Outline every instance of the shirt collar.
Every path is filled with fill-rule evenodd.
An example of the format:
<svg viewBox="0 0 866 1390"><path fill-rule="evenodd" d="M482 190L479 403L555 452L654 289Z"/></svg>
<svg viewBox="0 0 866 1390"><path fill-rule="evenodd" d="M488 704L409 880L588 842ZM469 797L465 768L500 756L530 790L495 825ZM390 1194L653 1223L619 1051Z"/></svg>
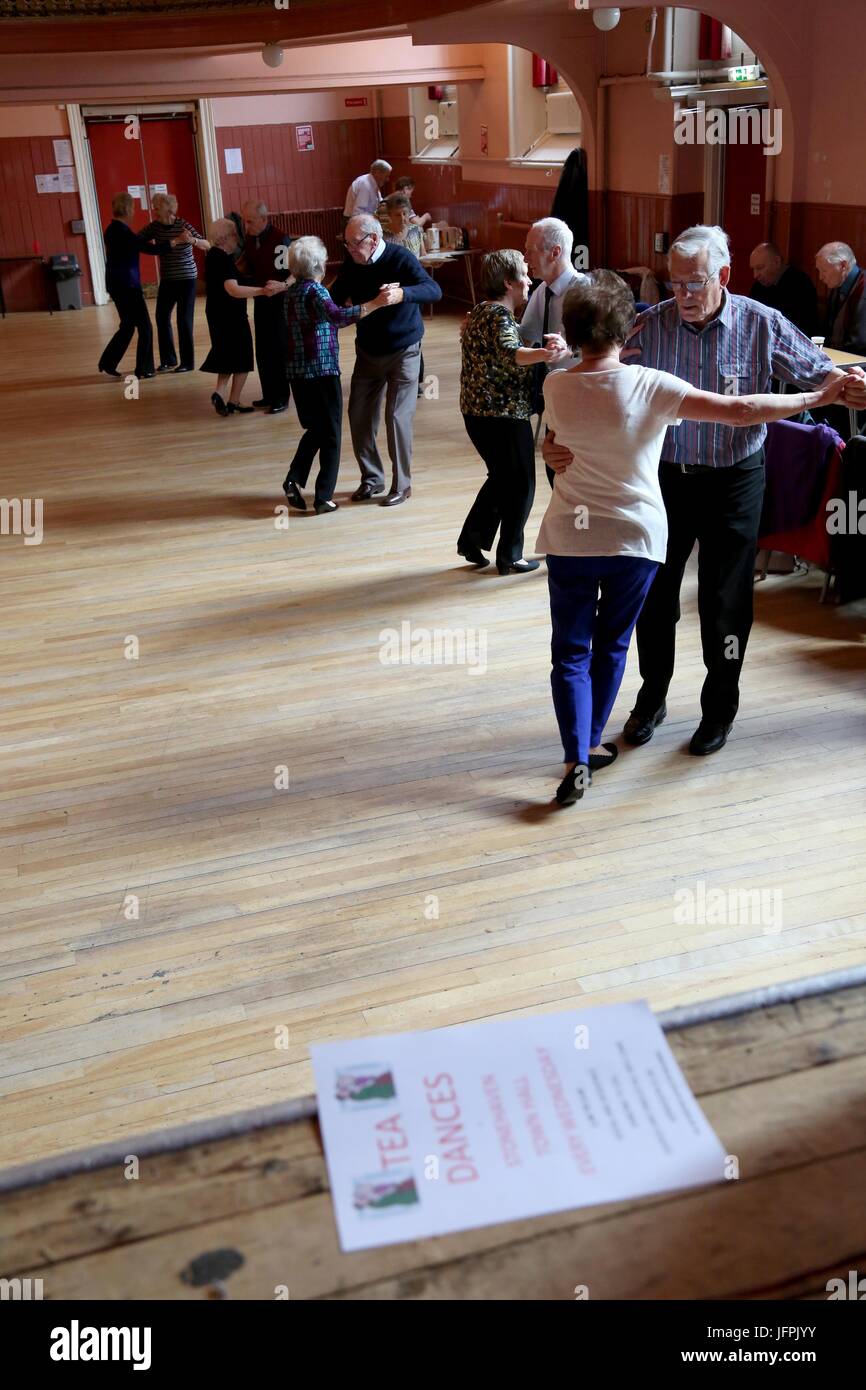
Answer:
<svg viewBox="0 0 866 1390"><path fill-rule="evenodd" d="M384 239L380 239L375 250L372 254L368 262L369 265L377 262L384 253L386 244Z"/></svg>
<svg viewBox="0 0 866 1390"><path fill-rule="evenodd" d="M571 266L567 266L561 273L557 279L548 286L554 296L558 296L564 293L570 286L577 273Z"/></svg>

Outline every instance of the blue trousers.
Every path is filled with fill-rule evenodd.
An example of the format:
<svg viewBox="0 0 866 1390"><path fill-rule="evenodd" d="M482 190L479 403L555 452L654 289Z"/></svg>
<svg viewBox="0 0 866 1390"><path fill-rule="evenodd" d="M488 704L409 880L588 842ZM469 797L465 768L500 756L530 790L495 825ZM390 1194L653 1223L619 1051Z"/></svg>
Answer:
<svg viewBox="0 0 866 1390"><path fill-rule="evenodd" d="M552 695L566 762L587 764L589 749L599 744L620 687L633 629L659 565L655 561L629 556L547 556L552 626Z"/></svg>

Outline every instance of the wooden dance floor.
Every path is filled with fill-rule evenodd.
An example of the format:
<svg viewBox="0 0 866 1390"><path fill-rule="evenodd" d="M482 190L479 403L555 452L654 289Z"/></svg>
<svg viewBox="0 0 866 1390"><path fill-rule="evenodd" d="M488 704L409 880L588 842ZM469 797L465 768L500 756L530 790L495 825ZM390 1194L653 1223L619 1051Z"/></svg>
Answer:
<svg viewBox="0 0 866 1390"><path fill-rule="evenodd" d="M200 374L143 381L137 402L94 370L116 317L111 307L77 313L12 315L2 323L4 498L44 498L43 543L0 537L4 580L1 985L2 1166L311 1092L308 1043L647 997L659 1010L866 962L866 654L863 609L819 606L820 576L771 578L757 588L757 618L745 670L741 716L726 750L706 760L687 757L702 677L693 570L687 579L670 716L647 748L626 751L577 807L551 810L561 756L550 700L546 574L504 578L472 570L456 557L455 536L482 474L458 414L458 319L437 311L425 340L426 371L438 377L439 397L418 402L414 498L395 510L345 504L334 517L292 514L287 529L278 526L282 479L299 433L295 415L217 418L207 401L213 380ZM639 682L633 655L610 730L620 730ZM358 484L346 431L338 499ZM530 555L548 491L539 459L539 494L527 538ZM342 337L346 380L353 353L351 332ZM405 663L410 653L466 659ZM198 357L205 354L204 316L199 302Z"/></svg>

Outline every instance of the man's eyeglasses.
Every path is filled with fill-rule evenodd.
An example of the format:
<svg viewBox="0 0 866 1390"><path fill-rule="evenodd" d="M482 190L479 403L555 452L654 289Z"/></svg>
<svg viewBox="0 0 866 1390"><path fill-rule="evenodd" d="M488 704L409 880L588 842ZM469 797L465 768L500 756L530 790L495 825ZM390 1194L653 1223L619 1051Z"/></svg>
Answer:
<svg viewBox="0 0 866 1390"><path fill-rule="evenodd" d="M666 281L665 284L667 289L675 294L679 292L697 293L705 289L709 283L717 277L717 272L703 280L675 281Z"/></svg>
<svg viewBox="0 0 866 1390"><path fill-rule="evenodd" d="M355 240L350 239L346 243L351 247L357 249L373 236L376 234L370 233L359 239Z"/></svg>

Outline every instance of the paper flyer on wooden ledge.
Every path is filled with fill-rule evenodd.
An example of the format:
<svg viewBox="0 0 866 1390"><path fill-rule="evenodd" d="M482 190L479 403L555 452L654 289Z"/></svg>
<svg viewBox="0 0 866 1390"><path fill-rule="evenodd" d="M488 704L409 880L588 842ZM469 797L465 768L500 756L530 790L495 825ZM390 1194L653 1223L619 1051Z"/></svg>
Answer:
<svg viewBox="0 0 866 1390"><path fill-rule="evenodd" d="M350 1251L720 1181L725 1177L725 1151L693 1096L647 1003L637 1002L576 1011L311 1046L320 1118L341 1247Z"/></svg>

